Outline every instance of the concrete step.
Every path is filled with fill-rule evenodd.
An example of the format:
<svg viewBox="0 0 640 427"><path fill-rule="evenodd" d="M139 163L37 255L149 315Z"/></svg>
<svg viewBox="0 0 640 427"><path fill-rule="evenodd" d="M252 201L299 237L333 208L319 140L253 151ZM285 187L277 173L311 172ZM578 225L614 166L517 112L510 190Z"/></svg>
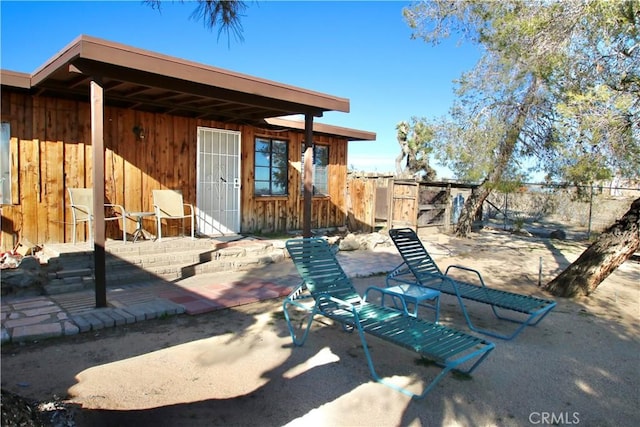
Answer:
<svg viewBox="0 0 640 427"><path fill-rule="evenodd" d="M185 264L160 265L155 267L147 266L144 268L140 268L128 266L120 269L107 272L107 286L113 286L124 283L141 282L160 279L162 280L173 281L201 274L232 271L245 271L250 269L280 261L284 259L284 255L279 253L258 256L240 257L233 259L216 259L204 262L185 265Z"/></svg>
<svg viewBox="0 0 640 427"><path fill-rule="evenodd" d="M93 272L92 268L87 267L85 268L74 268L62 269L58 271L49 273L49 277L51 280L56 279L60 279L89 276L92 276Z"/></svg>
<svg viewBox="0 0 640 427"><path fill-rule="evenodd" d="M80 291L88 288L89 284L93 282L93 278L89 278L90 280L86 281L82 278L78 278L81 280L58 279L54 279L49 281L44 287L45 292L49 295L61 294L64 293Z"/></svg>
<svg viewBox="0 0 640 427"><path fill-rule="evenodd" d="M109 250L105 262L107 286L115 286L125 283L129 284L157 280L173 281L200 274L230 271L241 271L281 261L285 258L284 244L280 242L263 241L220 244L213 244L209 241L200 242L183 239L187 241L163 242L152 242L162 244L125 244ZM62 252L49 258L48 275L49 282L45 287L46 293L53 294L76 290L93 288L95 284L93 276L93 252L89 250L79 250L74 252Z"/></svg>
<svg viewBox="0 0 640 427"><path fill-rule="evenodd" d="M244 264L241 260L247 258L255 258L275 256L279 257L284 254L284 250L270 245L252 245L245 247L230 247L215 251L207 250L207 251L188 249L181 251L177 250L172 252L145 254L122 254L117 255L107 253L105 266L107 273L116 273L122 270L141 269L150 271L161 270L165 267L183 267L203 264L217 261L224 266L232 268L236 265ZM48 270L51 278L62 278L72 276L82 276L93 273L93 256L90 252L83 256L63 257L57 259L55 263L50 263Z"/></svg>

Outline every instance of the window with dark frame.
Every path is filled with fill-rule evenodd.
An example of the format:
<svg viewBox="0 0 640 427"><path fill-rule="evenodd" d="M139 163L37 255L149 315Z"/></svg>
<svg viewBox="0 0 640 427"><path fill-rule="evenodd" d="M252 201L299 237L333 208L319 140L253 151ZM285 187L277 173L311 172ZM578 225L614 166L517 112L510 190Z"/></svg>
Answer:
<svg viewBox="0 0 640 427"><path fill-rule="evenodd" d="M313 195L318 196L326 196L329 194L328 189L328 177L329 155L329 147L327 146L313 144L313 157L312 161L313 167ZM305 145L303 142L301 155L302 163L302 192L304 192L304 159Z"/></svg>
<svg viewBox="0 0 640 427"><path fill-rule="evenodd" d="M254 189L254 194L258 196L280 196L288 194L288 141L265 138L255 138L255 163L254 170L255 174Z"/></svg>

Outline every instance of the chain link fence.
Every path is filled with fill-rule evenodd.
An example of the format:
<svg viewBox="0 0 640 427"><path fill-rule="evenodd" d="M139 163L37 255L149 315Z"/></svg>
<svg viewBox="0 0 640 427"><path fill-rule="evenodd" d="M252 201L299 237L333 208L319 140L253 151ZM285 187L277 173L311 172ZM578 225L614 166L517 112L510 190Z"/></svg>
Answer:
<svg viewBox="0 0 640 427"><path fill-rule="evenodd" d="M611 183L606 186L566 186L535 183L524 184L515 191L508 193L493 191L483 205L482 218L474 224L509 230L524 231L541 236L548 237L552 231L562 231L568 238L580 240L587 239L603 231L628 211L632 202L640 196L640 182L627 181ZM396 183L393 176L389 174L362 174L350 173L347 192L351 206L349 212L351 230L372 230L379 226L387 226L389 217L396 203L389 194ZM453 225L457 223L462 207L476 186L463 184L453 181L444 181L436 183L419 183L424 187L437 187L446 190L448 196L446 201L437 202L448 206L444 213L452 218L439 217L440 221L429 225L441 232L452 231L448 224ZM412 218L416 226L428 227L420 221L420 208L434 202L418 199L413 210L407 209L406 216ZM399 180L400 185L408 180Z"/></svg>
<svg viewBox="0 0 640 427"><path fill-rule="evenodd" d="M542 223L560 228L568 228L586 233L588 237L603 231L626 213L630 207L632 201L640 197L640 188L626 187L555 187L542 184L528 184L517 191L509 193L493 192L485 203L483 214L483 222L510 229L525 229L534 228Z"/></svg>

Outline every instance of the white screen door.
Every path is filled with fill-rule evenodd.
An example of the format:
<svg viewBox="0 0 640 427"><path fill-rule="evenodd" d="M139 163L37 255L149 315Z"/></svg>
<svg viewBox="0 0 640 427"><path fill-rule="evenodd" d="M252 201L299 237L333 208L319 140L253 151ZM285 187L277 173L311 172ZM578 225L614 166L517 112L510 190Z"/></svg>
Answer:
<svg viewBox="0 0 640 427"><path fill-rule="evenodd" d="M197 229L200 234L210 236L229 234L235 234L240 232L240 132L198 127L198 137L197 144L198 148L197 171L198 182L197 187L196 213Z"/></svg>

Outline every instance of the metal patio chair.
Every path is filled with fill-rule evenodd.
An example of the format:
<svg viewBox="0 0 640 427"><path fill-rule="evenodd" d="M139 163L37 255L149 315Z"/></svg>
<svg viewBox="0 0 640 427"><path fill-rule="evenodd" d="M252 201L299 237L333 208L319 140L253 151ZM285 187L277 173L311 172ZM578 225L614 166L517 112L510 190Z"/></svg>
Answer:
<svg viewBox="0 0 640 427"><path fill-rule="evenodd" d="M168 220L180 220L184 236L184 219L190 218L191 235L191 239L194 239L194 232L195 214L193 206L184 202L182 193L178 190L153 190L153 203L157 226L157 237L158 241L162 241L162 236L161 227L163 219L168 222Z"/></svg>
<svg viewBox="0 0 640 427"><path fill-rule="evenodd" d="M93 243L93 222L94 218L93 209L93 188L68 188L70 200L70 206L72 211L73 229L73 243L76 244L76 234L77 224L86 222L89 226L89 241ZM122 220L123 243L127 241L125 224L126 216L126 212L123 206L115 204L104 204L105 208L105 221L113 221Z"/></svg>

